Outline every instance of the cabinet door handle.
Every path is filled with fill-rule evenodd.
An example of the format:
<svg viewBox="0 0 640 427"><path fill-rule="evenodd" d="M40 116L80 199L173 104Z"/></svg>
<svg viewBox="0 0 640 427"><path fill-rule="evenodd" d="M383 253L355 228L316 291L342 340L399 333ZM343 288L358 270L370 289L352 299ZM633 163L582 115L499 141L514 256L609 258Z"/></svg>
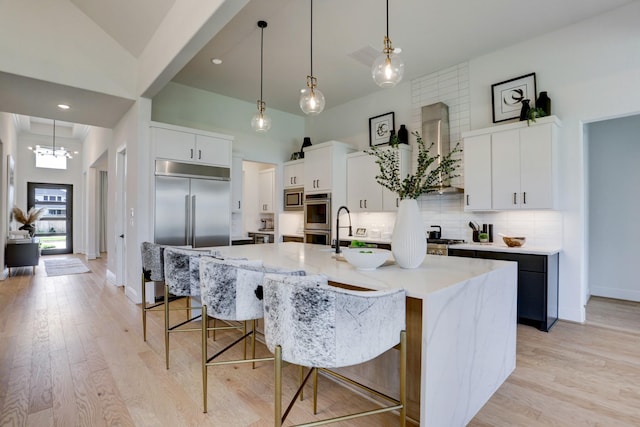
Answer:
<svg viewBox="0 0 640 427"><path fill-rule="evenodd" d="M399 207L399 198L396 198L396 207Z"/></svg>
<svg viewBox="0 0 640 427"><path fill-rule="evenodd" d="M517 194L515 191L513 194L513 203L514 205L517 204Z"/></svg>
<svg viewBox="0 0 640 427"><path fill-rule="evenodd" d="M194 152L193 149L190 149L190 157L192 160L194 156Z"/></svg>
<svg viewBox="0 0 640 427"><path fill-rule="evenodd" d="M365 198L364 203L364 207L366 210L367 206L367 201Z"/></svg>
<svg viewBox="0 0 640 427"><path fill-rule="evenodd" d="M198 152L198 159L200 160L202 158L201 151L203 151L199 149Z"/></svg>
<svg viewBox="0 0 640 427"><path fill-rule="evenodd" d="M238 209L242 208L241 207L241 201L238 201Z"/></svg>
<svg viewBox="0 0 640 427"><path fill-rule="evenodd" d="M467 195L466 196L466 205L469 206L469 197L471 196Z"/></svg>
<svg viewBox="0 0 640 427"><path fill-rule="evenodd" d="M294 183L295 184L297 184L297 177L293 177Z"/></svg>
<svg viewBox="0 0 640 427"><path fill-rule="evenodd" d="M526 192L523 192L523 204L526 204Z"/></svg>
<svg viewBox="0 0 640 427"><path fill-rule="evenodd" d="M360 198L359 203L359 207L362 208L362 201Z"/></svg>

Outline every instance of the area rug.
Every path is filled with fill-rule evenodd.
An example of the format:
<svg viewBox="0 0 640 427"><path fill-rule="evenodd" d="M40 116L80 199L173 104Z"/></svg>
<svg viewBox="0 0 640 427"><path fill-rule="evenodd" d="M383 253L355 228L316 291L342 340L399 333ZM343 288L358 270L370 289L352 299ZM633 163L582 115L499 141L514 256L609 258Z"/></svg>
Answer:
<svg viewBox="0 0 640 427"><path fill-rule="evenodd" d="M56 258L54 259L45 259L44 262L47 276L55 276L66 275L90 272L89 268L77 258Z"/></svg>

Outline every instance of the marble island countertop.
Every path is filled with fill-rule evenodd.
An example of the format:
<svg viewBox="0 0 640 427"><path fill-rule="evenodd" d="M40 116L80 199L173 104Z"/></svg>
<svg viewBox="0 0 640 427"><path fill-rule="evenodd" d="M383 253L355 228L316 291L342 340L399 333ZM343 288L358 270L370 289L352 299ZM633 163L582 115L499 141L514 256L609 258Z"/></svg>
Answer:
<svg viewBox="0 0 640 427"><path fill-rule="evenodd" d="M408 415L420 421L420 425L437 426L464 426L469 422L513 371L516 363L517 301L517 262L427 255L422 265L414 269L404 269L389 261L373 271L357 270L347 262L335 260L333 250L326 246L290 242L269 244L221 247L214 248L227 256L262 260L264 264L290 269L304 269L309 274L324 273L332 282L375 290L404 288L407 293L407 329L409 358L407 362L408 376L407 381ZM381 363L377 372L388 371L392 365Z"/></svg>
<svg viewBox="0 0 640 427"><path fill-rule="evenodd" d="M477 250L498 252L517 253L539 255L552 255L561 251L561 247L539 247L531 246L525 243L525 245L520 247L509 247L500 241L490 243L480 243L470 242L450 245L449 249Z"/></svg>

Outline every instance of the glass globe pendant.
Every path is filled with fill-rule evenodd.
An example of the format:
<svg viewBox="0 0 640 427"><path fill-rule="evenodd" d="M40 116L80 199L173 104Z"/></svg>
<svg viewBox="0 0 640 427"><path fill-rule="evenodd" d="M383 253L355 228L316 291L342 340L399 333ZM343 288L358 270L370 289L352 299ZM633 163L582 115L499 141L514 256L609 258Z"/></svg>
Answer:
<svg viewBox="0 0 640 427"><path fill-rule="evenodd" d="M383 53L377 57L372 66L372 76L377 85L384 88L393 87L402 80L404 72L404 62L400 56L394 53L391 41L387 36L385 36Z"/></svg>
<svg viewBox="0 0 640 427"><path fill-rule="evenodd" d="M301 90L300 101L300 107L303 112L308 115L316 115L322 112L325 106L325 98L321 91L316 88L316 78L312 76L307 76L307 87Z"/></svg>
<svg viewBox="0 0 640 427"><path fill-rule="evenodd" d="M253 117L251 122L251 126L255 131L260 132L264 132L268 131L271 127L271 120L270 116L265 113L266 104L262 101L258 100L258 111Z"/></svg>

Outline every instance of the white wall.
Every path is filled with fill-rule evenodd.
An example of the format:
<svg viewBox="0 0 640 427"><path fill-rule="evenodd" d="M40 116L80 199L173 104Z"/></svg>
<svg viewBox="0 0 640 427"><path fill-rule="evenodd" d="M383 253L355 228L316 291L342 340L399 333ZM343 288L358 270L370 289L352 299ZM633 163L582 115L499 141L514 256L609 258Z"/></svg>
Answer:
<svg viewBox="0 0 640 427"><path fill-rule="evenodd" d="M640 169L637 164L640 157L640 115L627 117L588 124L587 156L588 160L588 196L589 201L588 236L590 242L588 258L588 281L591 294L606 297L640 301L640 280L637 273L638 245L640 238L640 223L638 219L640 208L640 193L637 188L640 181Z"/></svg>
<svg viewBox="0 0 640 427"><path fill-rule="evenodd" d="M7 274L5 266L5 244L8 228L9 209L13 207L8 205L7 195L8 185L8 175L7 171L8 157L12 156L15 162L15 155L17 144L16 124L11 113L0 112L0 141L1 145L0 156L0 243L0 264L2 267L0 270L0 280L4 280Z"/></svg>

